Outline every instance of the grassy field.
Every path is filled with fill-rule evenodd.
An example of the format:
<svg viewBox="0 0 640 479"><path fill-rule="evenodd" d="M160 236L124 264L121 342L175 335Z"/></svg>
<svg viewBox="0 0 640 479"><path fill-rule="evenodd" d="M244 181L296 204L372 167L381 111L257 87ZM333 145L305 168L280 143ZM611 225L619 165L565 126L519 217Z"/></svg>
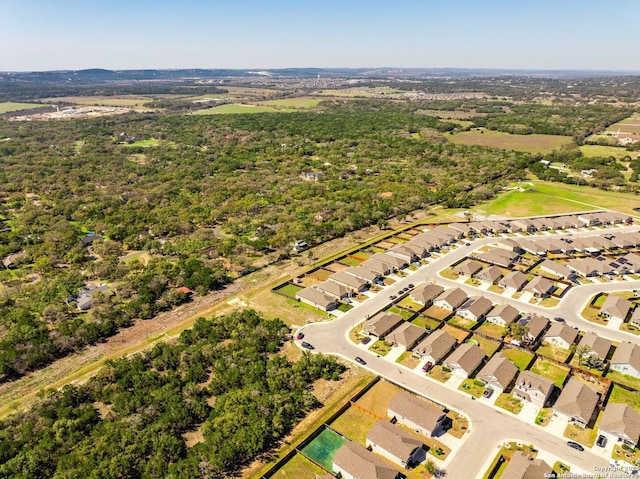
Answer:
<svg viewBox="0 0 640 479"><path fill-rule="evenodd" d="M502 351L503 354L517 366L520 371L525 370L533 358L533 354L520 350L516 348L504 348Z"/></svg>
<svg viewBox="0 0 640 479"><path fill-rule="evenodd" d="M362 396L357 402L359 406L369 411L382 417L387 417L388 406L393 396L402 390L398 387L385 381L380 381Z"/></svg>
<svg viewBox="0 0 640 479"><path fill-rule="evenodd" d="M632 194L601 190L589 187L539 181L535 180L525 187L527 191L510 190L497 196L493 201L477 206L474 210L485 215L497 215L514 217L536 215L544 215L601 209L611 209L633 215L638 214L632 209L640 206L640 198Z"/></svg>
<svg viewBox="0 0 640 479"><path fill-rule="evenodd" d="M474 335L466 342L474 342L478 344L478 345L489 358L495 353L501 344L497 341L493 341L482 337L478 335Z"/></svg>
<svg viewBox="0 0 640 479"><path fill-rule="evenodd" d="M640 391L640 378L636 378L632 376L621 373L612 369L609 369L606 375L606 378L612 381L625 385L629 387Z"/></svg>
<svg viewBox="0 0 640 479"><path fill-rule="evenodd" d="M283 112L291 112L296 110L290 109L275 108L267 106L261 106L242 104L229 104L197 111L192 114L197 115L205 115L228 114L251 114L260 113Z"/></svg>
<svg viewBox="0 0 640 479"><path fill-rule="evenodd" d="M624 158L625 156L629 156L633 159L640 155L640 152L630 152L621 147L608 146L592 145L583 145L579 147L582 155L589 158L594 157L614 157L618 159Z"/></svg>
<svg viewBox="0 0 640 479"><path fill-rule="evenodd" d="M548 361L538 358L530 370L534 373L553 380L557 387L561 387L565 379L569 372L569 369L560 366Z"/></svg>
<svg viewBox="0 0 640 479"><path fill-rule="evenodd" d="M553 345L546 342L536 350L536 353L561 362L565 362L569 356L570 351Z"/></svg>
<svg viewBox="0 0 640 479"><path fill-rule="evenodd" d="M0 102L0 114L16 111L26 110L45 107L50 105L28 103L6 102Z"/></svg>
<svg viewBox="0 0 640 479"><path fill-rule="evenodd" d="M151 139L141 140L136 141L133 143L128 143L123 145L123 146L128 148L137 147L155 147L159 145L159 140L158 140L154 138L149 138Z"/></svg>
<svg viewBox="0 0 640 479"><path fill-rule="evenodd" d="M314 479L326 472L307 459L301 454L298 453L272 476L277 479L287 479L291 478L302 479Z"/></svg>
<svg viewBox="0 0 640 479"><path fill-rule="evenodd" d="M271 100L264 101L257 103L260 105L277 108L281 108L308 109L316 107L320 103L320 99L305 97L297 97L295 98L291 98Z"/></svg>
<svg viewBox="0 0 640 479"><path fill-rule="evenodd" d="M502 393L497 399L494 404L498 407L502 408L515 414L519 414L523 407L523 402L510 394Z"/></svg>
<svg viewBox="0 0 640 479"><path fill-rule="evenodd" d="M486 146L496 148L534 153L549 153L571 142L571 138L563 136L534 134L528 135L517 135L488 130L481 129L455 134L445 134L446 138L452 143L457 144Z"/></svg>
<svg viewBox="0 0 640 479"><path fill-rule="evenodd" d="M607 404L616 403L620 403L627 404L639 412L640 412L640 393L628 391L616 385L613 385Z"/></svg>

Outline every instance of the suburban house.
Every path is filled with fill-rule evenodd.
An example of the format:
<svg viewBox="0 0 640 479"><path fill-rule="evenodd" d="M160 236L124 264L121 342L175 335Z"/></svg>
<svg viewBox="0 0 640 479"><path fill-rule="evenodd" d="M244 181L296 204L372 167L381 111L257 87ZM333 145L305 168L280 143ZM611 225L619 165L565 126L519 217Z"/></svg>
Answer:
<svg viewBox="0 0 640 479"><path fill-rule="evenodd" d="M404 244L397 244L385 252L390 256L394 256L407 263L407 264L412 263L418 260L423 257L426 252L425 248L416 246L415 248L410 245ZM417 254L416 251L421 251L421 254Z"/></svg>
<svg viewBox="0 0 640 479"><path fill-rule="evenodd" d="M366 446L376 453L403 467L409 467L420 462L425 459L424 443L401 428L387 421L380 420L375 422L369 431L366 436Z"/></svg>
<svg viewBox="0 0 640 479"><path fill-rule="evenodd" d="M508 304L499 304L494 307L486 316L486 321L503 327L517 320L520 314L518 310L514 307Z"/></svg>
<svg viewBox="0 0 640 479"><path fill-rule="evenodd" d="M384 339L387 334L399 325L403 323L404 319L399 314L385 312L381 312L372 317L373 318L366 319L363 325L363 332L381 339Z"/></svg>
<svg viewBox="0 0 640 479"><path fill-rule="evenodd" d="M553 468L541 459L531 459L528 455L521 451L515 451L499 478L504 479L536 479L550 477L552 477Z"/></svg>
<svg viewBox="0 0 640 479"><path fill-rule="evenodd" d="M514 265L514 261L505 255L496 254L496 251L491 252L483 252L475 255L476 258L483 262L506 268L510 268ZM502 251L509 253L508 251L500 248L494 248L493 250Z"/></svg>
<svg viewBox="0 0 640 479"><path fill-rule="evenodd" d="M628 300L614 294L609 294L601 307L600 314L606 317L624 322L628 313L632 305L631 301Z"/></svg>
<svg viewBox="0 0 640 479"><path fill-rule="evenodd" d="M81 311L86 311L92 308L93 306L94 293L101 293L110 296L114 293L105 285L103 284L99 286L89 286L81 289L77 294L76 298L76 302L77 308Z"/></svg>
<svg viewBox="0 0 640 479"><path fill-rule="evenodd" d="M527 370L520 373L516 381L513 392L514 397L533 404L540 408L544 407L555 387L553 380L544 377Z"/></svg>
<svg viewBox="0 0 640 479"><path fill-rule="evenodd" d="M541 271L552 275L561 280L568 278L572 275L572 271L570 269L563 265L548 259L545 259L539 266Z"/></svg>
<svg viewBox="0 0 640 479"><path fill-rule="evenodd" d="M87 233L86 235L81 238L79 242L81 247L87 247L93 244L93 242L104 239L102 237L102 236L95 234L91 233Z"/></svg>
<svg viewBox="0 0 640 479"><path fill-rule="evenodd" d="M578 337L579 331L565 324L557 322L554 322L544 336L543 341L558 347L565 349L569 349L576 339Z"/></svg>
<svg viewBox="0 0 640 479"><path fill-rule="evenodd" d="M13 268L17 260L21 259L27 256L26 252L24 251L20 251L8 255L4 258L3 258L1 263L4 268L7 269Z"/></svg>
<svg viewBox="0 0 640 479"><path fill-rule="evenodd" d="M465 261L459 265L454 268L454 272L460 276L473 276L483 268L482 264L475 261Z"/></svg>
<svg viewBox="0 0 640 479"><path fill-rule="evenodd" d="M370 451L366 448L354 442L350 441L343 445L336 453L332 461L332 467L335 472L340 474L343 479L398 479L400 476L400 472L393 468L383 460Z"/></svg>
<svg viewBox="0 0 640 479"><path fill-rule="evenodd" d="M329 311L337 307L338 301L334 298L312 287L308 287L298 291L295 295L295 299L325 311Z"/></svg>
<svg viewBox="0 0 640 479"><path fill-rule="evenodd" d="M637 327L640 328L640 308L636 308L632 314L629 320L629 324Z"/></svg>
<svg viewBox="0 0 640 479"><path fill-rule="evenodd" d="M553 407L555 415L563 416L570 422L576 423L582 427L587 427L596 412L600 398L597 392L585 384L570 378L563 388Z"/></svg>
<svg viewBox="0 0 640 479"><path fill-rule="evenodd" d="M417 397L404 392L399 392L393 396L389 404L387 413L390 418L394 419L399 423L415 430L415 431L428 437L435 436L444 431L447 421L446 414L443 409L434 406Z"/></svg>
<svg viewBox="0 0 640 479"><path fill-rule="evenodd" d="M502 391L507 390L511 385L516 377L518 370L517 366L502 353L500 352L495 354L484 366L477 375L476 378L480 380L486 384Z"/></svg>
<svg viewBox="0 0 640 479"><path fill-rule="evenodd" d="M633 448L637 446L640 435L640 413L627 404L611 403L606 406L598 425L599 432L613 442L623 442Z"/></svg>
<svg viewBox="0 0 640 479"><path fill-rule="evenodd" d="M492 285L498 283L499 279L503 277L503 273L501 269L495 265L491 265L483 269L474 276L479 280Z"/></svg>
<svg viewBox="0 0 640 479"><path fill-rule="evenodd" d="M522 317L518 322L518 324L526 328L526 332L523 336L523 339L531 343L535 343L540 337L549 325L549 320L545 317L536 315L532 316L528 315L529 316Z"/></svg>
<svg viewBox="0 0 640 479"><path fill-rule="evenodd" d="M353 266L342 271L358 278L366 281L369 283L373 283L381 279L381 275L369 269L362 266Z"/></svg>
<svg viewBox="0 0 640 479"><path fill-rule="evenodd" d="M424 339L413 349L413 353L435 364L439 363L445 357L454 349L457 344L456 338L449 333L439 328Z"/></svg>
<svg viewBox="0 0 640 479"><path fill-rule="evenodd" d="M493 303L487 298L483 296L475 297L470 298L457 310L456 314L461 317L467 319L478 322L483 319L486 314L492 309Z"/></svg>
<svg viewBox="0 0 640 479"><path fill-rule="evenodd" d="M573 259L567 263L567 268L579 275L585 277L589 277L598 276L605 273L604 267L599 261L594 258L586 258L582 259Z"/></svg>
<svg viewBox="0 0 640 479"><path fill-rule="evenodd" d="M403 347L407 350L411 350L427 333L426 329L417 326L408 322L405 322L385 336L385 341L392 344L394 346L398 346Z"/></svg>
<svg viewBox="0 0 640 479"><path fill-rule="evenodd" d="M539 276L535 276L524 288L524 290L532 293L536 297L544 297L550 295L556 288L554 282L546 278Z"/></svg>
<svg viewBox="0 0 640 479"><path fill-rule="evenodd" d="M595 355L602 359L606 359L612 346L612 342L592 332L586 332L583 336L578 344L578 347L585 347L590 349L588 354Z"/></svg>
<svg viewBox="0 0 640 479"><path fill-rule="evenodd" d="M504 276L499 282L499 286L510 292L515 292L520 291L527 281L527 276L520 271L511 271Z"/></svg>
<svg viewBox="0 0 640 479"><path fill-rule="evenodd" d="M375 273L379 276L384 276L396 271L390 264L384 263L372 258L370 258L363 262L362 262L360 266L367 268Z"/></svg>
<svg viewBox="0 0 640 479"><path fill-rule="evenodd" d="M330 280L326 280L314 286L318 290L336 299L337 300L341 300L350 296L351 292L350 288L346 287L346 286L336 282Z"/></svg>
<svg viewBox="0 0 640 479"><path fill-rule="evenodd" d="M430 307L433 303L433 300L441 294L445 290L442 286L434 284L425 284L420 285L411 291L410 296L414 302L425 305L426 307Z"/></svg>
<svg viewBox="0 0 640 479"><path fill-rule="evenodd" d="M461 289L456 287L451 289L446 290L436 298L433 302L434 305L441 308L446 310L453 311L460 306L468 299L466 293Z"/></svg>
<svg viewBox="0 0 640 479"><path fill-rule="evenodd" d="M370 259L384 263L389 265L392 269L397 271L406 267L410 262L402 258L385 253L375 253Z"/></svg>
<svg viewBox="0 0 640 479"><path fill-rule="evenodd" d="M486 357L484 352L478 345L471 343L464 343L457 347L445 361L445 365L452 370L453 374L460 376L470 376L476 371Z"/></svg>
<svg viewBox="0 0 640 479"><path fill-rule="evenodd" d="M344 271L340 271L332 274L329 278L332 281L347 288L352 292L360 292L366 290L370 282L352 275Z"/></svg>
<svg viewBox="0 0 640 479"><path fill-rule="evenodd" d="M628 342L623 342L617 347L611 360L610 368L623 374L626 374L640 379L640 346L634 343Z"/></svg>

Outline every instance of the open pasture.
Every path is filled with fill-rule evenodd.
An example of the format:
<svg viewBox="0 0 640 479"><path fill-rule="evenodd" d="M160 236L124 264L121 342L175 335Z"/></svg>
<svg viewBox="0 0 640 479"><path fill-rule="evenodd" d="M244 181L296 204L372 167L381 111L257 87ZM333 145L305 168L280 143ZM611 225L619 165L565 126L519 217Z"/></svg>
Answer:
<svg viewBox="0 0 640 479"><path fill-rule="evenodd" d="M288 109L278 109L268 106L261 106L245 104L228 104L197 111L192 114L197 115L209 115L232 114L251 114L262 113L285 112L291 112L296 110Z"/></svg>
<svg viewBox="0 0 640 479"><path fill-rule="evenodd" d="M307 97L296 97L294 98L279 99L269 100L263 101L258 103L258 105L278 108L310 109L315 108L319 104L321 100L319 99Z"/></svg>
<svg viewBox="0 0 640 479"><path fill-rule="evenodd" d="M27 110L46 107L50 105L30 103L6 102L0 102L0 114L8 113L9 112Z"/></svg>
<svg viewBox="0 0 640 479"><path fill-rule="evenodd" d="M579 147L582 155L588 158L595 157L613 157L617 159L621 159L627 156L631 157L633 159L637 158L640 154L640 152L635 152L627 151L625 148L612 146L590 145L583 145Z"/></svg>
<svg viewBox="0 0 640 479"><path fill-rule="evenodd" d="M489 147L533 153L549 153L571 142L571 138L566 136L534 134L528 135L518 135L482 129L475 129L471 131L445 135L449 142L457 144L485 146Z"/></svg>

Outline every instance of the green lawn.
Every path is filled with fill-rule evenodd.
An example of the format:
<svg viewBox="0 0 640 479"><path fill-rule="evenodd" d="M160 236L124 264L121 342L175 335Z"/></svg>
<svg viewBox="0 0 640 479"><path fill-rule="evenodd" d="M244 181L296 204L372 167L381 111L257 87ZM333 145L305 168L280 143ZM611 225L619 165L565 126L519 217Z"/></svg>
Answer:
<svg viewBox="0 0 640 479"><path fill-rule="evenodd" d="M617 385L613 385L607 404L616 403L621 403L628 404L639 412L640 412L640 393L628 391L624 389Z"/></svg>
<svg viewBox="0 0 640 479"><path fill-rule="evenodd" d="M316 107L320 103L320 99L311 98L307 97L297 97L295 98L291 98L272 100L267 100L259 103L259 105L264 105L266 106L279 108L284 107L300 109L307 109Z"/></svg>
<svg viewBox="0 0 640 479"><path fill-rule="evenodd" d="M484 321L479 327L474 330L478 332L489 336L499 340L501 338L504 331L504 327L491 323Z"/></svg>
<svg viewBox="0 0 640 479"><path fill-rule="evenodd" d="M391 306L385 311L387 312L397 314L401 316L404 320L408 320L416 313L402 309L395 306Z"/></svg>
<svg viewBox="0 0 640 479"><path fill-rule="evenodd" d="M544 359L538 358L530 370L532 372L553 380L557 387L561 387L565 379L569 372L569 368L562 367Z"/></svg>
<svg viewBox="0 0 640 479"><path fill-rule="evenodd" d="M610 369L609 370L606 375L606 378L610 380L627 386L636 390L640 391L640 378L636 378L632 376L626 375L614 370Z"/></svg>
<svg viewBox="0 0 640 479"><path fill-rule="evenodd" d="M424 317L418 316L412 321L412 325L413 324L420 327L427 328L433 330L437 328L439 326L440 322L436 321L436 320Z"/></svg>
<svg viewBox="0 0 640 479"><path fill-rule="evenodd" d="M7 102L0 102L0 114L16 111L26 110L46 107L50 105L48 105L29 103Z"/></svg>
<svg viewBox="0 0 640 479"><path fill-rule="evenodd" d="M467 342L475 341L478 345L484 352L489 358L496 352L500 345L499 341L494 341L474 334Z"/></svg>
<svg viewBox="0 0 640 479"><path fill-rule="evenodd" d="M469 394L474 397L478 398L481 397L486 387L481 381L473 379L466 379L460 386L458 389Z"/></svg>
<svg viewBox="0 0 640 479"><path fill-rule="evenodd" d="M510 360L517 366L520 371L524 371L531 361L534 355L531 353L514 348L504 348L501 352Z"/></svg>
<svg viewBox="0 0 640 479"><path fill-rule="evenodd" d="M325 473L325 471L313 463L301 454L299 452L293 456L293 458L284 464L272 477L276 479L288 479L292 478L301 479L315 479L319 476Z"/></svg>
<svg viewBox="0 0 640 479"><path fill-rule="evenodd" d="M444 134L450 143L458 144L488 146L489 147L533 153L549 153L571 142L571 138L565 136L536 134L524 135L512 134L489 130L481 129L483 130L475 130L453 134Z"/></svg>
<svg viewBox="0 0 640 479"><path fill-rule="evenodd" d="M159 145L159 140L152 138L151 139L141 140L139 140L133 143L129 143L122 145L125 147L131 148L132 147L149 147L153 146L154 147Z"/></svg>
<svg viewBox="0 0 640 479"><path fill-rule="evenodd" d="M579 147L581 152L583 156L590 158L591 157L614 157L618 159L624 158L626 156L631 156L629 157L634 158L640 153L636 152L630 152L621 147L608 146L592 145L583 145Z"/></svg>
<svg viewBox="0 0 640 479"><path fill-rule="evenodd" d="M542 355L560 362L565 362L570 355L570 351L547 343L543 343L536 351L537 354Z"/></svg>
<svg viewBox="0 0 640 479"><path fill-rule="evenodd" d="M365 445L367 434L377 419L353 407L350 407L331 424L331 427L348 438Z"/></svg>
<svg viewBox="0 0 640 479"><path fill-rule="evenodd" d="M292 112L296 110L290 109L275 108L267 106L259 106L243 104L227 104L194 112L193 115L207 115L230 114L251 114L260 113L283 112Z"/></svg>
<svg viewBox="0 0 640 479"><path fill-rule="evenodd" d="M295 298L295 294L304 288L301 287L290 283L288 283L283 287L277 290L278 292L288 296L292 298Z"/></svg>
<svg viewBox="0 0 640 479"><path fill-rule="evenodd" d="M495 402L496 406L511 412L517 414L522 410L523 406L522 401L516 398L510 394L502 393Z"/></svg>

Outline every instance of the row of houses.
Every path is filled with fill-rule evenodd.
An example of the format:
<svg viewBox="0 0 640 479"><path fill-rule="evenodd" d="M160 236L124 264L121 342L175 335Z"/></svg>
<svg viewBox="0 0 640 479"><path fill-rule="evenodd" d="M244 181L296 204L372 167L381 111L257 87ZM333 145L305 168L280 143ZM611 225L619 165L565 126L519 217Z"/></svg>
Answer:
<svg viewBox="0 0 640 479"><path fill-rule="evenodd" d="M548 236L535 238L510 238L502 240L499 244L499 247L511 251L522 253L526 252L537 256L546 256L550 254L563 254L567 255L580 253L594 255L605 251L622 249L627 250L640 247L640 232L618 232L615 234L575 237L571 236L561 237L552 237Z"/></svg>
<svg viewBox="0 0 640 479"><path fill-rule="evenodd" d="M399 391L390 401L387 412L389 420L377 420L366 435L366 448L354 442L345 443L336 453L332 461L332 469L342 477L349 479L382 479L402 477L400 473L377 456L381 456L403 468L411 467L426 460L426 445L418 438L397 425L403 425L414 430L419 434L430 437L444 433L449 423L444 409L430 404L409 393Z"/></svg>

